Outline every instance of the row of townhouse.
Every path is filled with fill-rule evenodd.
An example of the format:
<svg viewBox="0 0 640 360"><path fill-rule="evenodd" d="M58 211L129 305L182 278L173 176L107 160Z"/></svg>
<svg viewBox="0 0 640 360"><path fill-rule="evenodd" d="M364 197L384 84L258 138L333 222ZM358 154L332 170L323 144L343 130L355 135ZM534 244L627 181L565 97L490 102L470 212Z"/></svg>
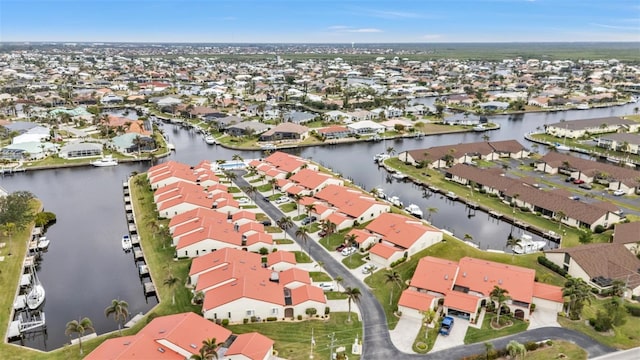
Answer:
<svg viewBox="0 0 640 360"><path fill-rule="evenodd" d="M135 335L124 336L108 339L101 344L86 357L87 360L100 360L107 359L114 360L137 359L190 359L200 355L200 350L204 341L215 338L216 344L220 344L217 349L215 358L227 360L265 360L272 359L274 341L267 337L256 332L235 335L229 330L206 319L194 313L189 312L157 317L152 320Z"/></svg>
<svg viewBox="0 0 640 360"><path fill-rule="evenodd" d="M563 304L562 287L535 282L535 270L506 264L468 257L456 261L427 256L419 261L408 288L404 290L399 300L398 309L405 315L419 319L423 318L422 312L442 306L443 311L446 315L464 318L475 324L482 309L491 301L491 292L496 286L507 291L510 298L504 305L518 319L529 320L534 303L536 311L547 311L555 315L562 310Z"/></svg>
<svg viewBox="0 0 640 360"><path fill-rule="evenodd" d="M570 199L567 193L561 190L545 191L525 183L521 180L505 177L499 169L481 169L463 164L458 164L446 170L445 178L460 184L473 186L479 191L497 195L508 203L513 203L520 208L524 208L548 218L556 218L559 214L563 214L561 222L569 226L578 227L586 227L593 231L600 225L606 228L622 220L618 209L610 204L602 202L586 203Z"/></svg>
<svg viewBox="0 0 640 360"><path fill-rule="evenodd" d="M622 131L631 133L640 131L640 122L629 120L619 117L605 117L601 118L597 118L559 122L545 125L545 133L561 138L571 138L576 139L591 134L598 134L616 132Z"/></svg>
<svg viewBox="0 0 640 360"><path fill-rule="evenodd" d="M195 291L204 293L204 300L202 310L205 318L214 320L227 318L231 323L270 318L285 319L294 319L299 315L306 316L310 311L319 314L325 314L326 298L322 289L313 285L308 272L296 267L295 257L293 253L280 251L267 255L266 268L262 262L262 255L231 248L226 248L195 258L192 263L188 280Z"/></svg>
<svg viewBox="0 0 640 360"><path fill-rule="evenodd" d="M557 152L549 152L536 162L535 170L551 174L563 173L570 176L584 181L589 184L596 182L607 184L610 190L621 190L630 195L636 193L640 193L640 173L636 170L576 157L570 155Z"/></svg>
<svg viewBox="0 0 640 360"><path fill-rule="evenodd" d="M515 140L505 140L503 141L490 141L471 143L464 143L453 145L439 146L422 149L418 149L406 151L399 154L399 159L404 162L414 166L425 165L431 168L442 168L461 163L470 163L477 159L491 161L503 158L508 158L521 159L529 156L529 151L521 144Z"/></svg>

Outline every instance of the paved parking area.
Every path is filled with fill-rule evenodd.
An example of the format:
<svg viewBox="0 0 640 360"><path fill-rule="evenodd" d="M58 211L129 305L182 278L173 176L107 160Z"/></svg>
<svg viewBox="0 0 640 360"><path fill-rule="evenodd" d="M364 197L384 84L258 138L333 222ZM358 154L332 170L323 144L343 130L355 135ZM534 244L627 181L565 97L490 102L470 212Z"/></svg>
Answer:
<svg viewBox="0 0 640 360"><path fill-rule="evenodd" d="M413 344L422 324L422 320L408 316L402 316L399 321L394 330L390 330L390 335L392 343L401 351L407 353L415 353L412 349Z"/></svg>
<svg viewBox="0 0 640 360"><path fill-rule="evenodd" d="M433 347L432 352L438 351L451 348L457 346L464 345L464 338L466 334L467 330L469 326L469 321L460 318L454 317L455 320L453 328L448 336L439 335Z"/></svg>
<svg viewBox="0 0 640 360"><path fill-rule="evenodd" d="M561 327L557 321L557 314L553 309L536 308L530 318L530 324L528 330L544 327Z"/></svg>

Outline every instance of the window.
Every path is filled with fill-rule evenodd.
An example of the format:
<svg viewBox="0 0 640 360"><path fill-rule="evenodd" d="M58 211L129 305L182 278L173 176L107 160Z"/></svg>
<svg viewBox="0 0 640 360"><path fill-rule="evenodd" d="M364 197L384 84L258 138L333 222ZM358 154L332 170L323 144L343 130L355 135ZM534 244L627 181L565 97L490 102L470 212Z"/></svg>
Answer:
<svg viewBox="0 0 640 360"><path fill-rule="evenodd" d="M255 310L247 310L246 312L246 316L255 316Z"/></svg>
<svg viewBox="0 0 640 360"><path fill-rule="evenodd" d="M231 319L231 312L228 312L228 318Z"/></svg>
<svg viewBox="0 0 640 360"><path fill-rule="evenodd" d="M278 308L272 308L271 311L271 315L277 315L278 313Z"/></svg>
<svg viewBox="0 0 640 360"><path fill-rule="evenodd" d="M570 258L571 258L569 254L570 253L565 253L564 258L564 264L569 264L570 262Z"/></svg>

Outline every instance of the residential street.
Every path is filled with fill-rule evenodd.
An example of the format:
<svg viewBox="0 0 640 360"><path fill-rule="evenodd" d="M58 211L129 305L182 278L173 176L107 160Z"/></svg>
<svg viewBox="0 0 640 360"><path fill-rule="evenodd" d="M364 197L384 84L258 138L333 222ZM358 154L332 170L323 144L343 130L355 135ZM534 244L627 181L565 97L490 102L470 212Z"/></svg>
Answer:
<svg viewBox="0 0 640 360"><path fill-rule="evenodd" d="M470 355L483 353L485 348L483 343L456 346L445 350L424 355L418 354L407 354L397 349L392 342L383 308L365 285L348 269L339 262L314 240L309 239L307 244L302 243L295 235L297 228L295 225L286 232L304 249L309 249L309 254L313 260L324 262L324 268L332 278L340 276L344 279L342 286L359 287L362 294L358 305L362 317L363 327L363 348L362 359L370 360L407 359L423 359L446 360L459 359ZM586 350L591 358L609 353L616 350L600 344L585 335L567 329L555 327L545 327L491 341L496 348L504 348L510 340L515 340L522 343L550 339L560 339L573 342ZM264 200L261 196L256 196L256 204L270 217L275 221L283 216L280 210L272 203ZM244 171L234 170L237 176L235 183L240 187L245 187L250 185L243 177Z"/></svg>

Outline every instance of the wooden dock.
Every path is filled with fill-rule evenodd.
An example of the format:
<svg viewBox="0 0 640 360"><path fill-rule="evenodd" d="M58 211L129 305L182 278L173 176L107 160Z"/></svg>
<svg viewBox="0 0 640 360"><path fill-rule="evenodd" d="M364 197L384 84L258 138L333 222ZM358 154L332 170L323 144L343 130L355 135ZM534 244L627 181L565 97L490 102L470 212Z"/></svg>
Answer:
<svg viewBox="0 0 640 360"><path fill-rule="evenodd" d="M144 259L144 254L142 250L140 249L134 249L134 251L133 252L135 261L145 260Z"/></svg>
<svg viewBox="0 0 640 360"><path fill-rule="evenodd" d="M156 293L156 289L153 283L151 282L147 282L145 283L144 284L144 290L145 296L155 295Z"/></svg>
<svg viewBox="0 0 640 360"><path fill-rule="evenodd" d="M504 215L496 211L491 210L490 212L489 210L489 215L498 219L502 218L503 216Z"/></svg>

